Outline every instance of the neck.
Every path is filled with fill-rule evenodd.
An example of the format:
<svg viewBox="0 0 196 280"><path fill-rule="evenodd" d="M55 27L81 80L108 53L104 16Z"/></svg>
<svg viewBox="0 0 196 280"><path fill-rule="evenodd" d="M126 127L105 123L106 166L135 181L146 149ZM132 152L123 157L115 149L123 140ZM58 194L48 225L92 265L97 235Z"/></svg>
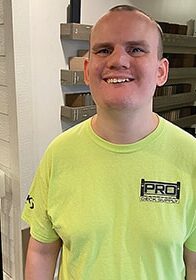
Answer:
<svg viewBox="0 0 196 280"><path fill-rule="evenodd" d="M147 113L143 112L137 115L138 114L121 115L123 114L110 114L102 112L97 111L97 115L94 116L92 120L92 127L95 133L102 138L112 143L117 144L129 144L134 143L144 138L156 129L159 121L157 116L154 112Z"/></svg>

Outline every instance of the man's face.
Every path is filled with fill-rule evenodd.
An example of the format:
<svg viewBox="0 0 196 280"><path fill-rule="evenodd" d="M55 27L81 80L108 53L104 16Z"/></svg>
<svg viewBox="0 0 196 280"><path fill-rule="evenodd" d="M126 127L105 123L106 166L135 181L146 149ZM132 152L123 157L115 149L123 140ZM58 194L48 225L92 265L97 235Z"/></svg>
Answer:
<svg viewBox="0 0 196 280"><path fill-rule="evenodd" d="M89 60L85 62L85 81L90 87L92 95L98 108L107 109L118 109L116 110L126 109L130 110L139 109L143 110L146 107L151 109L152 105L152 98L156 87L164 84L167 78L168 67L168 63L166 59L158 60L158 46L159 38L158 31L155 25L147 16L135 11L116 11L105 15L94 27L91 35L90 48L90 56Z"/></svg>

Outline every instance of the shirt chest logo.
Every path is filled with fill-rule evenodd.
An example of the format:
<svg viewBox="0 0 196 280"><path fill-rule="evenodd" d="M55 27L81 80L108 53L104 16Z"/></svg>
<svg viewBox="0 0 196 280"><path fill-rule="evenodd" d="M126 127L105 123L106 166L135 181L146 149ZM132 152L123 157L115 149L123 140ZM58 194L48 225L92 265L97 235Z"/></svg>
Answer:
<svg viewBox="0 0 196 280"><path fill-rule="evenodd" d="M179 203L180 199L180 182L173 183L153 181L147 181L144 179L141 180L140 193L140 201L145 202L154 202L167 203L174 204Z"/></svg>

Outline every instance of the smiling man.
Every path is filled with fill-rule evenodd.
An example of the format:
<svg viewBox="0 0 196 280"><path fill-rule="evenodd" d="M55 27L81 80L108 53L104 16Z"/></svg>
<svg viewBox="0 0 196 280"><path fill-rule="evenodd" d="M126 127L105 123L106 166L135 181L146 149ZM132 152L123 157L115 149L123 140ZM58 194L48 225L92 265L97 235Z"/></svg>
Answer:
<svg viewBox="0 0 196 280"><path fill-rule="evenodd" d="M92 94L97 106L97 115L93 120L93 127L96 132L110 141L114 143L130 143L140 139L155 129L158 123L158 117L152 113L152 99L157 85L160 86L164 84L167 79L168 71L168 61L164 58L162 58L160 42L161 31L155 22L139 11L124 10L120 8L114 8L112 11L100 19L93 29L91 34L90 49L90 60L85 62L85 75L86 83L90 85ZM120 139L116 139L117 135L114 139L110 139L114 131L113 124L120 133ZM99 132L99 126L101 130L105 129L105 131ZM112 131L108 130L111 126Z"/></svg>
<svg viewBox="0 0 196 280"><path fill-rule="evenodd" d="M90 87L92 95L97 107L97 114L91 118L63 133L50 144L40 164L30 190L22 217L30 224L31 233L25 274L26 280L52 280L58 253L62 246L59 276L60 280L72 279L79 280L169 280L196 280L196 143L193 137L154 113L152 109L153 97L156 87L165 84L168 74L168 61L162 57L162 32L156 22L143 12L134 7L124 5L114 7L96 23L91 32L89 58L85 62L85 81ZM29 201L30 196L34 206Z"/></svg>

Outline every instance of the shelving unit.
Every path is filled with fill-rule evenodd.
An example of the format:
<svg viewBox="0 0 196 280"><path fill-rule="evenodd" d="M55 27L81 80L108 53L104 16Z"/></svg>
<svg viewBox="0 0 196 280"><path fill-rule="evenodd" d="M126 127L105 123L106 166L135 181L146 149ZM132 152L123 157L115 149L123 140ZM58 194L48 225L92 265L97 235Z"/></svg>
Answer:
<svg viewBox="0 0 196 280"><path fill-rule="evenodd" d="M179 108L179 104L184 107L187 106L192 105L196 99L196 93L189 92L187 93L176 94L169 96L159 96L154 98L154 108L156 111L157 112L163 112L161 111Z"/></svg>
<svg viewBox="0 0 196 280"><path fill-rule="evenodd" d="M169 73L169 78L167 84L169 83L171 83L169 84L177 82L172 80L177 80L179 83L179 80L185 80L196 79L196 67L191 67L187 68L170 68ZM195 45L196 43L196 36L195 38ZM196 55L196 51L195 49L195 53Z"/></svg>
<svg viewBox="0 0 196 280"><path fill-rule="evenodd" d="M196 124L196 115L191 115L186 117L180 118L177 120L176 120L172 122L179 126L183 128L188 127L192 126L190 125Z"/></svg>
<svg viewBox="0 0 196 280"><path fill-rule="evenodd" d="M196 100L196 37L184 35L172 34L164 34L164 41L163 39L164 47L164 53L168 53L172 55L184 56L188 57L189 55L192 59L191 64L190 62L191 67L182 67L170 68L169 73L169 77L167 82L165 86L169 86L183 84L183 83L191 85L191 90L188 92L184 92L176 94L172 94L168 96L159 96L154 98L154 109L159 113L170 120L175 124L183 128L187 128L192 126L196 124L196 115L194 109L194 113L186 116L181 116L180 112L186 109L191 112ZM170 113L170 117L168 117L168 112Z"/></svg>
<svg viewBox="0 0 196 280"><path fill-rule="evenodd" d="M94 105L90 105L88 106L75 107L63 106L61 108L61 117L64 119L68 119L73 122L77 121L81 121L86 119L90 117L96 113L96 106Z"/></svg>
<svg viewBox="0 0 196 280"><path fill-rule="evenodd" d="M196 45L195 47L196 42L196 38L192 36L175 34L171 34L165 33L164 36L163 40L164 48L164 52L169 53L173 53L175 49L175 53L181 53L188 54L195 53L195 51Z"/></svg>
<svg viewBox="0 0 196 280"><path fill-rule="evenodd" d="M61 85L64 86L82 85L84 85L84 75L83 71L79 71L65 70L61 70Z"/></svg>
<svg viewBox="0 0 196 280"><path fill-rule="evenodd" d="M80 40L88 41L89 39L89 37L90 31L92 27L91 25L87 25L75 23L65 23L67 24L62 23L60 26L60 35L62 39Z"/></svg>
<svg viewBox="0 0 196 280"><path fill-rule="evenodd" d="M191 84L191 91L168 95L169 96L158 96L154 97L154 111L164 115L165 112L183 108L194 105L196 101L196 37L184 35L172 34L165 33L163 39L164 49L164 53L177 54L195 55L194 67L190 67L170 68L168 80L165 86L186 83ZM68 122L76 122L81 121L91 116L96 113L96 109L95 105L74 107L66 106L66 103L61 109L61 114L62 120L66 120ZM61 40L81 40L88 41L90 31L92 26L88 25L71 23L67 24L61 24ZM84 85L84 76L82 71L61 70L61 86L69 86L73 87L73 93L75 93L74 88L76 86ZM181 127L189 127L196 123L196 114L179 118L171 121Z"/></svg>

